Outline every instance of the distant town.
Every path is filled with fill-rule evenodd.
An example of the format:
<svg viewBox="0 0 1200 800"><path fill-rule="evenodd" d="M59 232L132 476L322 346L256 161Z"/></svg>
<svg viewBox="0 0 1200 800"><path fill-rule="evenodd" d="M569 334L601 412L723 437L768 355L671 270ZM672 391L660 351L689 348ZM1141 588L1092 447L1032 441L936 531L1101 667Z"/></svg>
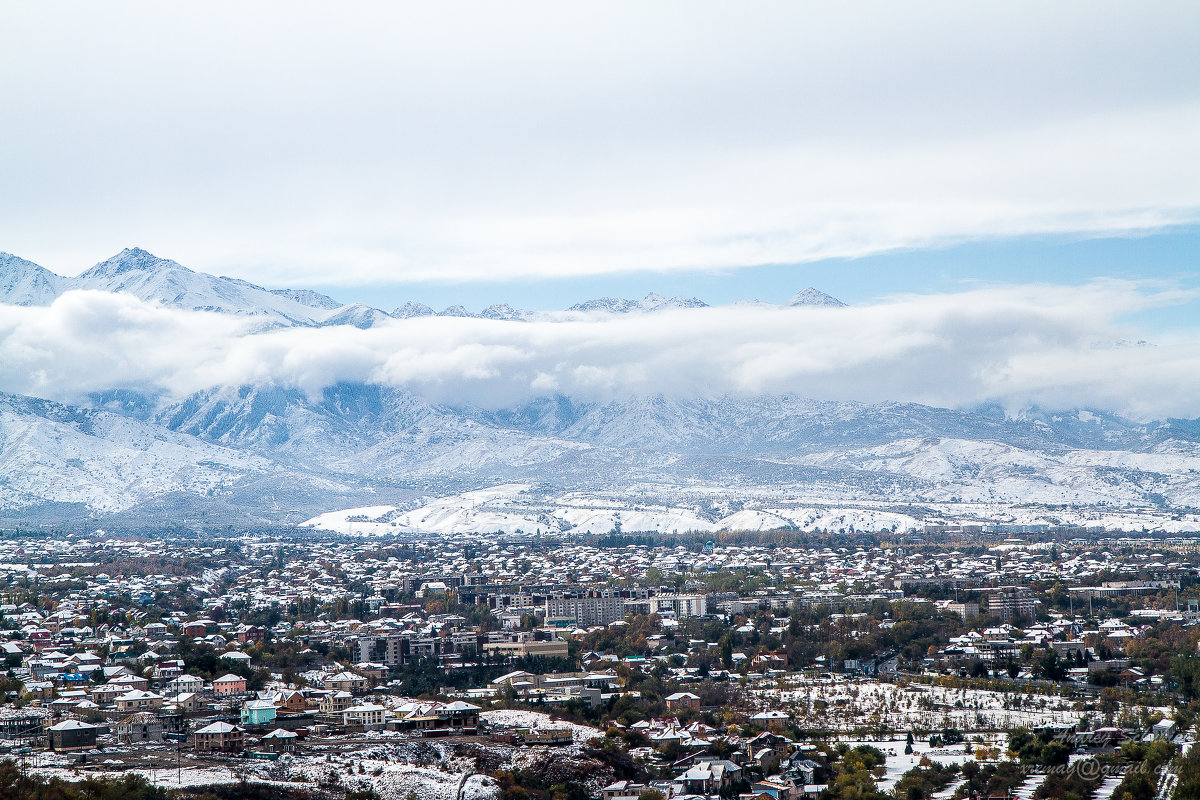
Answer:
<svg viewBox="0 0 1200 800"><path fill-rule="evenodd" d="M1192 750L1200 698L1200 539L1082 536L1042 531L1021 536L938 528L918 534L805 534L789 531L648 537L618 532L586 538L470 534L432 539L358 539L281 528L216 534L7 532L0 541L5 702L0 712L0 791L123 781L125 796L232 790L274 797L487 798L825 800L844 798L1186 798L1200 780L1200 752Z"/></svg>

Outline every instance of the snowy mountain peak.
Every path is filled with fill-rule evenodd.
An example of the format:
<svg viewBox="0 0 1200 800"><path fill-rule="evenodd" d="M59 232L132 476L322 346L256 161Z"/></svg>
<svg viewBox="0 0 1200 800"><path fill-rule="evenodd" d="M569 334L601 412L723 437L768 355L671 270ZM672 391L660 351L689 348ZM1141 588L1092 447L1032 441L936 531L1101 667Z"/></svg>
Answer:
<svg viewBox="0 0 1200 800"><path fill-rule="evenodd" d="M268 289L237 278L220 277L191 269L137 247L125 249L74 278L63 278L33 263L6 253L0 253L0 304L48 305L69 288L125 293L170 307L252 316L269 321L271 325L353 325L363 329L388 320L435 316L490 319L500 321L553 321L565 319L559 313L522 310L503 303L493 304L476 314L457 304L438 312L425 304L409 300L389 313L358 302L346 306L321 293L306 289ZM652 291L639 300L605 296L571 306L567 312L622 314L652 313L665 310L706 308L709 304L695 297L663 295ZM785 306L844 307L843 302L811 287L794 295ZM741 301L736 305L767 308L779 306L757 301Z"/></svg>
<svg viewBox="0 0 1200 800"><path fill-rule="evenodd" d="M666 309L706 308L708 304L694 297L678 296L671 298L653 292L648 294L641 300L632 300L623 298L603 297L577 304L570 307L569 311L616 313L620 314L656 311Z"/></svg>
<svg viewBox="0 0 1200 800"><path fill-rule="evenodd" d="M25 306L49 305L60 291L61 277L34 263L5 252L0 252L0 304L7 304Z"/></svg>
<svg viewBox="0 0 1200 800"><path fill-rule="evenodd" d="M336 310L320 322L321 326L349 325L361 329L371 328L381 323L392 319L389 315L382 311L362 303L351 303Z"/></svg>
<svg viewBox="0 0 1200 800"><path fill-rule="evenodd" d="M331 297L309 289L288 289L268 289L270 293L293 301L312 308L327 310L333 310L343 307L341 303Z"/></svg>
<svg viewBox="0 0 1200 800"><path fill-rule="evenodd" d="M269 320L273 324L312 324L326 315L321 310L293 299L285 294L277 294L243 280L193 271L171 260L160 258L140 248L129 248L88 270L76 278L65 281L65 288L78 288L130 294L144 300L176 308L253 316Z"/></svg>
<svg viewBox="0 0 1200 800"><path fill-rule="evenodd" d="M82 281L100 278L112 278L136 272L149 273L161 272L169 270L178 270L185 273L193 272L172 260L160 258L145 250L136 247L124 249L116 255L95 265L79 276Z"/></svg>
<svg viewBox="0 0 1200 800"><path fill-rule="evenodd" d="M531 316L529 312L518 310L507 304L494 304L484 309L479 315L481 318L505 321L518 321L527 319Z"/></svg>
<svg viewBox="0 0 1200 800"><path fill-rule="evenodd" d="M434 316L435 312L432 308L424 304L413 301L409 301L391 311L391 316L398 319L407 319L421 317Z"/></svg>
<svg viewBox="0 0 1200 800"><path fill-rule="evenodd" d="M831 296L812 287L809 287L792 296L786 306L793 307L808 306L833 308L838 307L846 307L847 304Z"/></svg>

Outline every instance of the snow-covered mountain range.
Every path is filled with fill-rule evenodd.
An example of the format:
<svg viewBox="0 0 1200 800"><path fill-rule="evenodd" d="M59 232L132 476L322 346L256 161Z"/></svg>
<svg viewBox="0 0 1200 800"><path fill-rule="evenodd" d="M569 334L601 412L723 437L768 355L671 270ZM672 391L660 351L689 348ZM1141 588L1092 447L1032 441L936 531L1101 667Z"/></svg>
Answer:
<svg viewBox="0 0 1200 800"><path fill-rule="evenodd" d="M31 306L48 305L67 290L80 289L128 293L141 299L174 308L220 312L253 317L270 324L318 326L349 325L365 329L391 320L430 316L469 317L505 321L516 321L570 319L582 314L625 314L707 307L705 302L693 297L665 297L654 292L639 300L605 297L579 303L560 313L516 309L506 304L494 304L475 313L458 304L439 311L412 300L389 312L360 303L342 304L329 297L309 289L267 289L236 278L220 277L198 272L138 248L128 248L75 277L60 276L32 262L0 251L0 304ZM810 287L791 297L786 306L840 307L846 304Z"/></svg>
<svg viewBox="0 0 1200 800"><path fill-rule="evenodd" d="M831 508L859 507L859 526L875 521L1012 515L1014 509L1055 509L1060 518L1083 520L1123 510L1144 524L1196 525L1193 509L1200 505L1200 422L1172 421L1143 425L1100 414L1033 415L1013 420L990 408L966 413L917 405L815 402L793 397L677 399L662 396L588 404L559 396L500 410L433 403L407 391L365 384L344 384L327 388L318 399L279 386L218 389L171 402L126 391L99 393L87 409L16 396L0 397L0 507L10 519L34 512L143 515L167 507L188 518L237 514L292 521L338 507L382 506L412 508L414 498L450 495L519 482L540 498L568 495L589 508L603 495L607 514L639 508L653 505L680 525L679 508L712 524L732 514L749 528L797 518L779 509L802 508L811 525L829 517Z"/></svg>
<svg viewBox="0 0 1200 800"><path fill-rule="evenodd" d="M71 405L30 397L0 394L0 522L22 522L114 514L140 521L302 520L336 508L376 509L321 518L325 526L368 524L394 529L450 532L457 526L600 530L621 520L626 530L773 526L906 525L945 519L1053 520L1181 530L1200 528L1200 420L1131 421L1099 411L1005 413L995 407L955 410L900 403L819 402L789 395L679 397L660 394L599 402L552 394L498 408L432 400L411 390L367 383L340 383L315 392L275 385L219 386L179 398L118 385ZM235 279L210 276L132 248L71 279L14 256L0 255L0 305L46 305L71 288L128 293L165 306L247 316L272 327L346 325L364 328L438 312L412 302L389 313L361 304L344 305L308 289L268 289ZM652 295L638 301L604 298L556 312L528 312L497 304L477 314L452 306L440 315L511 321L598 314L639 314L704 306L698 299ZM793 296L788 304L835 308L842 303L812 288ZM479 492L494 486L520 487L494 491L484 503Z"/></svg>
<svg viewBox="0 0 1200 800"><path fill-rule="evenodd" d="M312 291L282 290L273 291L236 279L215 276L193 271L173 261L160 258L143 250L135 248L126 250L92 267L75 278L58 276L34 263L0 252L0 302L18 305L47 305L64 292L75 289L128 293L145 300L176 308L249 315L284 324L315 324L340 307L336 301Z"/></svg>

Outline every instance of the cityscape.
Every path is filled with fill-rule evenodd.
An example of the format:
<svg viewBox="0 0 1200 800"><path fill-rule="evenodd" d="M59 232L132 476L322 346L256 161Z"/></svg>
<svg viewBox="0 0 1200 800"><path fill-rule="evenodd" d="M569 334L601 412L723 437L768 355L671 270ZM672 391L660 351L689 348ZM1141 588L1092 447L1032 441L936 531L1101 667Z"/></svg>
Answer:
<svg viewBox="0 0 1200 800"><path fill-rule="evenodd" d="M0 8L0 800L1200 800L1200 6L1193 0L1032 2L615 0L482 2L45 0Z"/></svg>
<svg viewBox="0 0 1200 800"><path fill-rule="evenodd" d="M432 797L590 797L828 797L878 795L1055 797L1072 790L1110 797L1122 792L1168 793L1190 774L1172 753L1188 745L1200 691L1195 655L1200 639L1200 538L1044 534L1021 537L939 530L891 534L722 533L715 538L610 533L596 537L479 535L468 540L354 537L294 531L192 535L11 533L0 542L8 700L0 719L0 738L21 769L5 780L77 780L96 773L135 776L164 789L255 783L313 793Z"/></svg>

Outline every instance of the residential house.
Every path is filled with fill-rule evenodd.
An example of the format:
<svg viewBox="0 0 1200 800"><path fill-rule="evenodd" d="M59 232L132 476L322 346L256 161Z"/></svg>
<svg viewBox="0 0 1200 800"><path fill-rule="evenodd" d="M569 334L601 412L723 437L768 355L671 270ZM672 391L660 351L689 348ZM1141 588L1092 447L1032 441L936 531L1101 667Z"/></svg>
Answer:
<svg viewBox="0 0 1200 800"><path fill-rule="evenodd" d="M676 692L665 698L666 708L669 711L678 711L686 709L690 709L698 711L700 708L700 696L689 692Z"/></svg>
<svg viewBox="0 0 1200 800"><path fill-rule="evenodd" d="M335 691L342 691L354 694L366 692L367 686L367 679L364 677L355 673L344 671L325 678L324 683L325 688Z"/></svg>
<svg viewBox="0 0 1200 800"><path fill-rule="evenodd" d="M601 800L637 800L642 794L651 788L646 784L625 780L620 780L601 788Z"/></svg>
<svg viewBox="0 0 1200 800"><path fill-rule="evenodd" d="M117 697L126 693L130 690L124 686L111 683L92 687L90 693L93 701L102 707L111 704Z"/></svg>
<svg viewBox="0 0 1200 800"><path fill-rule="evenodd" d="M225 752L234 753L241 752L244 748L244 732L242 728L223 722L215 722L209 725L199 729L192 734L192 740L194 749L199 752Z"/></svg>
<svg viewBox="0 0 1200 800"><path fill-rule="evenodd" d="M186 622L181 625L181 631L182 635L192 638L201 638L217 632L217 626L215 622L205 619L199 619L191 622Z"/></svg>
<svg viewBox="0 0 1200 800"><path fill-rule="evenodd" d="M213 689L214 693L220 696L227 696L243 694L247 691L246 678L230 673L213 680Z"/></svg>
<svg viewBox="0 0 1200 800"><path fill-rule="evenodd" d="M241 710L241 721L243 725L266 725L275 721L277 708L271 700L249 700L244 703Z"/></svg>
<svg viewBox="0 0 1200 800"><path fill-rule="evenodd" d="M132 690L115 698L114 704L119 712L130 713L142 710L162 708L163 702L163 697L156 693L137 690Z"/></svg>
<svg viewBox="0 0 1200 800"><path fill-rule="evenodd" d="M164 688L167 693L176 695L184 693L198 693L202 691L205 682L200 677L193 675L180 675L167 682Z"/></svg>
<svg viewBox="0 0 1200 800"><path fill-rule="evenodd" d="M321 699L319 703L319 710L322 714L333 715L338 715L347 708L351 707L354 703L354 698L347 692L331 692Z"/></svg>
<svg viewBox="0 0 1200 800"><path fill-rule="evenodd" d="M236 640L241 644L256 644L264 641L266 633L265 629L259 626L240 626L235 633Z"/></svg>
<svg viewBox="0 0 1200 800"><path fill-rule="evenodd" d="M131 743L149 741L158 741L162 739L165 727L163 721L153 714L148 712L138 712L123 719L114 725L114 732L120 742Z"/></svg>
<svg viewBox="0 0 1200 800"><path fill-rule="evenodd" d="M298 690L281 690L274 695L273 700L277 708L280 712L293 714L306 712L308 709L308 702L303 693Z"/></svg>
<svg viewBox="0 0 1200 800"><path fill-rule="evenodd" d="M340 713L343 727L354 730L382 730L385 726L385 718L386 710L384 706L368 703L347 708Z"/></svg>
<svg viewBox="0 0 1200 800"><path fill-rule="evenodd" d="M292 752L299 737L295 732L289 731L282 729L276 729L260 738L260 745L266 750L272 752Z"/></svg>
<svg viewBox="0 0 1200 800"><path fill-rule="evenodd" d="M48 728L49 747L53 751L66 751L88 749L95 748L100 727L72 719L68 719Z"/></svg>
<svg viewBox="0 0 1200 800"><path fill-rule="evenodd" d="M704 760L698 762L675 779L683 784L686 791L698 794L718 794L727 788L734 785L740 780L742 771L741 767L728 760Z"/></svg>
<svg viewBox="0 0 1200 800"><path fill-rule="evenodd" d="M149 680L139 675L127 673L110 679L110 683L126 687L127 690L147 690L149 687Z"/></svg>

